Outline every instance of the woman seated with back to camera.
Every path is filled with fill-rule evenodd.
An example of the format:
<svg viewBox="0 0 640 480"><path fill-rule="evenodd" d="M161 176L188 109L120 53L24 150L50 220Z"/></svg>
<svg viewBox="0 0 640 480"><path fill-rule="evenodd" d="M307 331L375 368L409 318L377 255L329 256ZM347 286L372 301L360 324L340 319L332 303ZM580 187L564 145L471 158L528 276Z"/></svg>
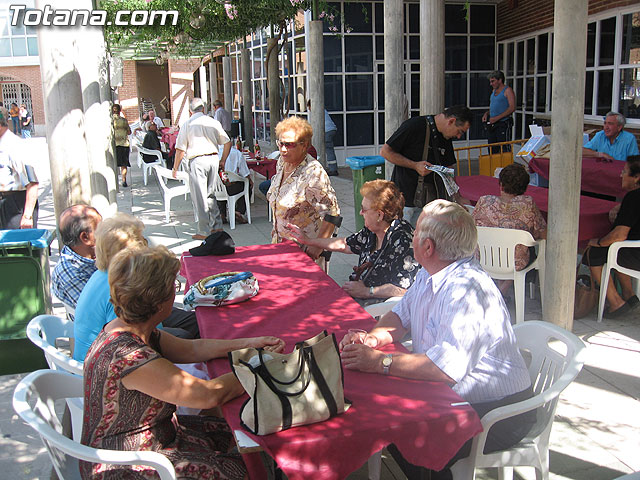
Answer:
<svg viewBox="0 0 640 480"><path fill-rule="evenodd" d="M173 363L192 363L223 357L233 350L248 347L264 347L268 350L282 351L285 342L275 337L244 338L229 340L202 339L192 340L180 339L158 329L158 325L172 310L175 294L175 280L181 263L164 246L125 249L117 254L109 265L109 281L111 298L117 318L106 325L91 346L84 362L84 423L81 443L96 448L119 450L150 450L160 452L171 460L179 478L213 478L236 479L246 478L246 470L240 455L235 451L232 433L224 420L216 417L197 415L175 415L176 405L204 409L216 407L244 393L243 388L232 372L210 380L201 380L176 367ZM144 466L132 467L81 462L82 478L118 479L123 478L156 478L155 470Z"/></svg>
<svg viewBox="0 0 640 480"><path fill-rule="evenodd" d="M304 119L297 117L290 117L278 123L276 128L277 142L280 153L280 159L267 196L268 203L273 213L272 243L278 243L285 239L293 238L285 225L292 223L300 227L308 238L327 238L334 232L334 225L323 220L325 215L339 216L340 212L336 196L328 175L321 164L307 153L313 133L311 125ZM310 246L305 248L306 253L315 260L320 256L323 248Z"/></svg>
<svg viewBox="0 0 640 480"><path fill-rule="evenodd" d="M477 226L508 228L528 231L536 241L537 240L546 238L547 230L546 222L531 196L525 194L530 178L524 166L517 164L512 164L503 168L499 173L500 196L488 195L480 197L473 212L473 217ZM535 250L522 245L517 245L515 249L515 260L516 270L522 270L535 259ZM499 287L503 292L511 285L511 281L499 281Z"/></svg>
<svg viewBox="0 0 640 480"><path fill-rule="evenodd" d="M409 222L403 219L404 197L394 183L384 180L373 180L365 183L361 188L362 204L360 213L364 219L364 227L358 232L346 238L308 238L298 226L290 223L287 227L295 239L303 244L331 251L359 255L359 262L348 282L343 285L343 289L362 304L375 303L394 296L402 296L414 281L419 265L414 258L412 245L413 229Z"/></svg>

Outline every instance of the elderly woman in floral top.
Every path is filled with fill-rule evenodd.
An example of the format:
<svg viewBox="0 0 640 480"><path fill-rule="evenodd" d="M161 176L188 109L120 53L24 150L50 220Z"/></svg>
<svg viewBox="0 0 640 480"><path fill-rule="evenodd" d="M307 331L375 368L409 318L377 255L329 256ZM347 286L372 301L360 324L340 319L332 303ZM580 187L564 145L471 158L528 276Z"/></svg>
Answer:
<svg viewBox="0 0 640 480"><path fill-rule="evenodd" d="M385 180L375 180L364 183L360 191L363 197L361 212L365 225L362 230L346 238L307 238L298 226L291 224L287 226L294 238L300 243L342 253L359 254L359 263L350 278L343 286L344 290L363 304L375 303L394 296L402 296L414 281L419 266L414 258L412 245L413 229L409 222L402 218L404 203L404 198L395 184Z"/></svg>
<svg viewBox="0 0 640 480"><path fill-rule="evenodd" d="M311 126L307 121L298 117L289 117L278 124L276 128L277 142L280 152L280 159L277 166L277 170L267 194L267 199L274 215L274 221L272 233L272 243L278 243L285 239L294 239L285 225L292 223L300 227L307 238L327 238L333 233L334 225L323 220L326 213L337 217L340 213L336 196L327 174L321 164L307 153L313 133ZM322 252L322 248L313 246L304 248L311 258L317 259Z"/></svg>

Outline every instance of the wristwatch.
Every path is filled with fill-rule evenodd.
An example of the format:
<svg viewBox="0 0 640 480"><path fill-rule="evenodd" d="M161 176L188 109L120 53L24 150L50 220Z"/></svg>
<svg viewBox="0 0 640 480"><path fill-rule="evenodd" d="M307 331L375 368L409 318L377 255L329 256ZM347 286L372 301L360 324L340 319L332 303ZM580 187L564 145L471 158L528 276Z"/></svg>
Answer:
<svg viewBox="0 0 640 480"><path fill-rule="evenodd" d="M369 288L369 296L372 297L374 296L374 288L375 287L371 286Z"/></svg>
<svg viewBox="0 0 640 480"><path fill-rule="evenodd" d="M31 215L30 215L23 214L23 215L26 220L30 220L34 217Z"/></svg>
<svg viewBox="0 0 640 480"><path fill-rule="evenodd" d="M383 374L388 375L389 373L390 367L392 363L393 359L392 354L386 354L382 361L383 369Z"/></svg>

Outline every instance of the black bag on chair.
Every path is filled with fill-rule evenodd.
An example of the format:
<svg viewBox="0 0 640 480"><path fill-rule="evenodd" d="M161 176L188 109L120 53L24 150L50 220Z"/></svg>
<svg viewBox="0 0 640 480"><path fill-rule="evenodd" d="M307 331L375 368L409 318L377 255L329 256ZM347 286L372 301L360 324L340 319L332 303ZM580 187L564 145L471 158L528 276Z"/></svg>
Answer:
<svg viewBox="0 0 640 480"><path fill-rule="evenodd" d="M443 181L438 174L432 173L426 176L418 176L418 181L414 197L414 207L422 207L434 200L439 199L451 200ZM437 136L434 135L435 145L430 145L431 141L431 135L432 131L436 131L436 127L432 116L427 116L427 121L425 141L422 158L422 161L428 161L429 153L429 149L432 148L434 153L434 160L433 164L441 165L440 152L437 143Z"/></svg>

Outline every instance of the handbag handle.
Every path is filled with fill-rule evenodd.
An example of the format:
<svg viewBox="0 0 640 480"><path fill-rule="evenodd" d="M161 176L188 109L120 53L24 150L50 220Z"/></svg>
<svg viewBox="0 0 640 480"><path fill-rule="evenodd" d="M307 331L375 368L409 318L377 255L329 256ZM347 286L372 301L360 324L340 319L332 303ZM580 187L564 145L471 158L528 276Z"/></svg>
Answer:
<svg viewBox="0 0 640 480"><path fill-rule="evenodd" d="M267 370L266 365L262 362L262 358L260 357L263 368L257 370L258 375L262 378L270 389L276 394L291 397L300 396L308 387L311 380L311 372L309 371L307 378L300 390L296 392L290 392L282 391L275 383L282 385L289 385L295 382L299 378L301 377L304 367L308 361L307 357L309 354L305 348L300 351L300 368L294 380L287 382L283 382L279 381Z"/></svg>

